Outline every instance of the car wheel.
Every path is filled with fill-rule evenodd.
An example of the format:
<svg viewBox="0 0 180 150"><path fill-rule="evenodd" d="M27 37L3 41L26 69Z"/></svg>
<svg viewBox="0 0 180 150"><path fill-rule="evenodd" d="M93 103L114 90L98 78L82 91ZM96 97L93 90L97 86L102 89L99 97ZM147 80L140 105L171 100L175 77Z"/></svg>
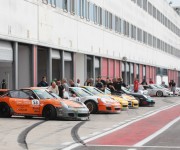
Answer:
<svg viewBox="0 0 180 150"><path fill-rule="evenodd" d="M32 119L34 117L32 116L23 116L27 119Z"/></svg>
<svg viewBox="0 0 180 150"><path fill-rule="evenodd" d="M97 105L96 103L92 101L89 101L85 103L85 104L89 110L90 112L90 113L94 114L95 112L96 114L98 110Z"/></svg>
<svg viewBox="0 0 180 150"><path fill-rule="evenodd" d="M52 120L56 119L57 115L56 110L54 107L55 106L49 105L48 105L44 107L43 112L43 118L44 116L46 120Z"/></svg>
<svg viewBox="0 0 180 150"><path fill-rule="evenodd" d="M11 117L11 111L9 106L7 105L9 104L4 103L0 103L0 117L4 118L8 118Z"/></svg>
<svg viewBox="0 0 180 150"><path fill-rule="evenodd" d="M156 96L158 97L162 97L163 96L163 92L161 91L157 91Z"/></svg>

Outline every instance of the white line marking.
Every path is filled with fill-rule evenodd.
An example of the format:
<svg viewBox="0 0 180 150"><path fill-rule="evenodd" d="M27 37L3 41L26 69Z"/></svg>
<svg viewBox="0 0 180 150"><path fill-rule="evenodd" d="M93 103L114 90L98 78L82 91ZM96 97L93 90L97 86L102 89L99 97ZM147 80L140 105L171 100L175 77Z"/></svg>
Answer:
<svg viewBox="0 0 180 150"><path fill-rule="evenodd" d="M180 120L180 117L177 118L169 123L165 126L151 135L150 136L135 144L134 146L141 146L148 142L160 134L166 130L174 124Z"/></svg>
<svg viewBox="0 0 180 150"><path fill-rule="evenodd" d="M172 149L180 149L180 147L176 147L172 146L173 147L167 146L136 146L136 147L124 145L88 145L88 147L119 147L117 148L121 147L122 149L122 147L127 148L159 148Z"/></svg>
<svg viewBox="0 0 180 150"><path fill-rule="evenodd" d="M151 114L147 113L146 114L148 115L144 116L145 114L141 116L140 117L139 115L137 120L133 120L133 121L127 123L125 121L122 123L126 123L124 125L123 124L120 126L114 129L112 129L108 131L101 133L103 134L95 135L95 136L91 138L91 137L87 139L83 139L84 141L84 143L86 143L101 137L111 133L118 130L123 128L133 123L149 117L154 115L160 112L174 107L179 105L180 103L177 103L167 106L161 108L153 111L150 112L152 112ZM70 150L79 146L83 144L76 143L74 144L62 149L63 150Z"/></svg>

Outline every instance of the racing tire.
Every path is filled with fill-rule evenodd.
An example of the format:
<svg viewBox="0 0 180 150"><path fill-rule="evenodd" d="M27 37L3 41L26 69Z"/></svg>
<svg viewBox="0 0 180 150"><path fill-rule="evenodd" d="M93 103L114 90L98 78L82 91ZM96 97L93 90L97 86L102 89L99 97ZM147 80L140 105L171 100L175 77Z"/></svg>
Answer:
<svg viewBox="0 0 180 150"><path fill-rule="evenodd" d="M85 104L89 110L90 113L93 114L97 113L98 109L97 104L96 103L92 101L89 101L85 103Z"/></svg>
<svg viewBox="0 0 180 150"><path fill-rule="evenodd" d="M27 119L32 119L34 117L32 116L23 116Z"/></svg>
<svg viewBox="0 0 180 150"><path fill-rule="evenodd" d="M156 96L158 97L162 97L163 96L163 92L161 91L157 91Z"/></svg>
<svg viewBox="0 0 180 150"><path fill-rule="evenodd" d="M57 118L57 113L55 107L51 105L48 105L44 107L43 112L43 118L44 116L46 120L53 120Z"/></svg>
<svg viewBox="0 0 180 150"><path fill-rule="evenodd" d="M9 106L7 105L9 104L4 103L0 103L0 117L3 118L7 118L11 117L11 111Z"/></svg>

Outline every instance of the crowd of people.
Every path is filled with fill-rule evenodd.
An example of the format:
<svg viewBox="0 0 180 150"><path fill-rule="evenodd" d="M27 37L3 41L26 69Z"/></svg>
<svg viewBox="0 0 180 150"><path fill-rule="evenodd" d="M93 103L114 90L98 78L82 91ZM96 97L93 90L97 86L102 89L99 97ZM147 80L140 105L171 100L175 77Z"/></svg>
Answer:
<svg viewBox="0 0 180 150"><path fill-rule="evenodd" d="M115 92L121 92L121 87L128 87L128 85L126 85L121 77L117 78L109 79L111 78L107 77L106 80L102 79L101 76L97 77L95 81L93 80L95 79L91 78L87 79L83 85L86 86L93 86L97 88L102 91L104 91L106 87L109 88L112 93ZM69 92L69 87L78 87L82 86L80 82L80 79L76 79L78 80L75 82L71 79L67 81L67 79L58 80L56 79L53 80L50 85L48 84L45 75L40 82L39 82L37 86L40 87L48 87L49 90L58 95L61 97L63 97L64 90L65 91ZM150 77L149 84L144 78L143 80L140 84L137 78L135 78L134 81L134 92L138 92L138 88L139 84L144 85L152 84L154 83L152 79ZM172 79L169 83L169 87L166 88L171 88L171 91L175 92L176 84ZM162 81L162 86L163 84L165 88L166 86L164 81L163 83Z"/></svg>

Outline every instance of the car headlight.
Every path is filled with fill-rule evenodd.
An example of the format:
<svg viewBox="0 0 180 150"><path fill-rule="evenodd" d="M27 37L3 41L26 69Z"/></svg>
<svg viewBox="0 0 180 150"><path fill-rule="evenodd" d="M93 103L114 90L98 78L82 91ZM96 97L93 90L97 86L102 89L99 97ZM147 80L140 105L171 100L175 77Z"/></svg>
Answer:
<svg viewBox="0 0 180 150"><path fill-rule="evenodd" d="M60 102L61 105L66 108L72 108L74 107L69 106L65 103L64 102Z"/></svg>
<svg viewBox="0 0 180 150"><path fill-rule="evenodd" d="M97 99L103 103L105 103L105 104L114 102L114 100L102 98L99 98Z"/></svg>

